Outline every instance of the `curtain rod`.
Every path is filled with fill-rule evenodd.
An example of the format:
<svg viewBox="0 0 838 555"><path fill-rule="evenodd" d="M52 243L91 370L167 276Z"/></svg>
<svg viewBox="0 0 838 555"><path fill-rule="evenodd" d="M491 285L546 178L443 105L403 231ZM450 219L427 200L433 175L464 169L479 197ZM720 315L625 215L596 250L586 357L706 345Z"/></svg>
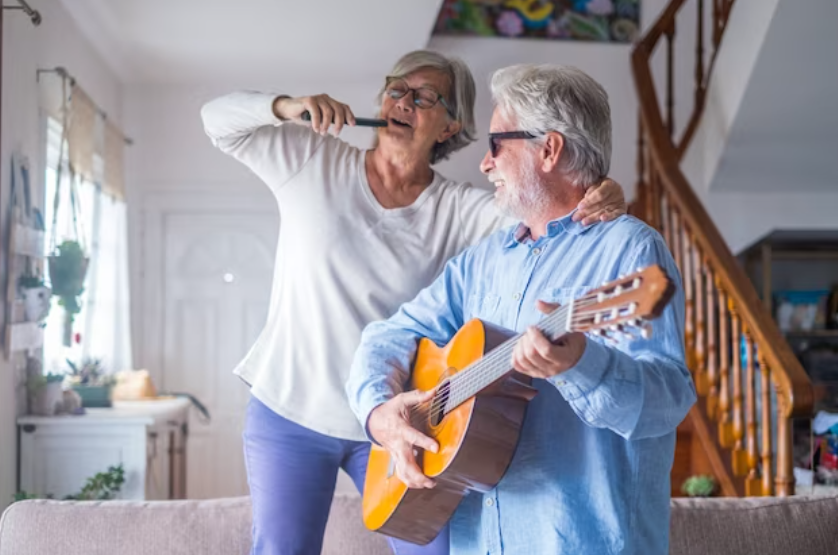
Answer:
<svg viewBox="0 0 838 555"><path fill-rule="evenodd" d="M39 26L42 21L40 13L36 10L32 9L29 5L26 0L16 0L19 5L15 6L1 6L5 10L21 10L30 17L31 21L34 26Z"/></svg>
<svg viewBox="0 0 838 555"><path fill-rule="evenodd" d="M58 66L51 69L36 69L36 81L40 82L41 73L56 74L64 80L68 80L71 88L76 85L77 81L64 67ZM108 114L97 105L94 102L93 106L99 116L106 120L108 119ZM133 140L123 134L123 138L126 144L130 146L133 145Z"/></svg>

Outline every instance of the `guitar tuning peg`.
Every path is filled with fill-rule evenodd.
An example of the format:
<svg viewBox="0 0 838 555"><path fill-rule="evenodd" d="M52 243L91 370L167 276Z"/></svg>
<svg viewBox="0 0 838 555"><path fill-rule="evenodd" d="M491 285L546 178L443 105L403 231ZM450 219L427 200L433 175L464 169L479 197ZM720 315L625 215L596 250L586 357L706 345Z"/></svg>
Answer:
<svg viewBox="0 0 838 555"><path fill-rule="evenodd" d="M639 278L635 278L632 283L632 287L635 289L637 289L640 287L641 283L641 279L638 277Z"/></svg>
<svg viewBox="0 0 838 555"><path fill-rule="evenodd" d="M634 302L631 302L629 306L629 312L630 314L634 314L637 310L639 306L638 303Z"/></svg>
<svg viewBox="0 0 838 555"><path fill-rule="evenodd" d="M651 337L652 333L652 327L650 323L647 322L642 325L641 330L641 337L644 339L648 339Z"/></svg>

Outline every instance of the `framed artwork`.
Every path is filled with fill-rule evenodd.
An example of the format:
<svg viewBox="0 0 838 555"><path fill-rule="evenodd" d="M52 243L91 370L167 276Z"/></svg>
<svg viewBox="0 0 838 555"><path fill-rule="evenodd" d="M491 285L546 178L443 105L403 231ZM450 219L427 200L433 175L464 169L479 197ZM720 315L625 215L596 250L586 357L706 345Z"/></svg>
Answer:
<svg viewBox="0 0 838 555"><path fill-rule="evenodd" d="M640 0L444 0L434 28L434 35L457 35L514 38L533 38L553 40L573 40L624 43L633 42L638 35L640 24Z"/></svg>

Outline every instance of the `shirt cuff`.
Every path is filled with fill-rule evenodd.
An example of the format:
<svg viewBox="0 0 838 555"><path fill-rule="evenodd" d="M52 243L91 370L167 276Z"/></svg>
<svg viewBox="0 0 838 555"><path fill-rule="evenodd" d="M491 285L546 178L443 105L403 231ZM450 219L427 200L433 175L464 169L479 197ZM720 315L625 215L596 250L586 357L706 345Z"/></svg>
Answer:
<svg viewBox="0 0 838 555"><path fill-rule="evenodd" d="M379 392L374 392L361 401L357 413L359 420L363 427L367 439L378 445L378 442L371 436L368 426L369 422L369 418L373 410L393 397Z"/></svg>
<svg viewBox="0 0 838 555"><path fill-rule="evenodd" d="M574 366L564 372L549 379L559 390L568 401L587 396L602 382L607 371L610 356L609 349L603 345L586 337L586 345L582 356Z"/></svg>

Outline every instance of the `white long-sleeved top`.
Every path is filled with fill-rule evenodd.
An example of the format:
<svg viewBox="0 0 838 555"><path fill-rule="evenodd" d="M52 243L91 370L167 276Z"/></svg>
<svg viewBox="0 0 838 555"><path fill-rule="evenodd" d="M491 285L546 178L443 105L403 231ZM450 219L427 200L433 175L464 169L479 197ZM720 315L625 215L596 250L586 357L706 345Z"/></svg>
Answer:
<svg viewBox="0 0 838 555"><path fill-rule="evenodd" d="M344 439L365 440L365 434L349 406L344 389L361 332L368 323L388 317L437 277L447 260L495 230L513 222L495 212L492 193L465 183L456 183L435 172L433 180L411 206L386 210L375 198L368 183L364 161L367 153L334 137L317 135L306 126L282 122L272 113L273 94L238 92L211 101L201 109L205 130L216 147L245 164L267 184L278 202L281 223L268 319L258 339L234 371L251 385L252 394L276 413L316 432Z"/></svg>

